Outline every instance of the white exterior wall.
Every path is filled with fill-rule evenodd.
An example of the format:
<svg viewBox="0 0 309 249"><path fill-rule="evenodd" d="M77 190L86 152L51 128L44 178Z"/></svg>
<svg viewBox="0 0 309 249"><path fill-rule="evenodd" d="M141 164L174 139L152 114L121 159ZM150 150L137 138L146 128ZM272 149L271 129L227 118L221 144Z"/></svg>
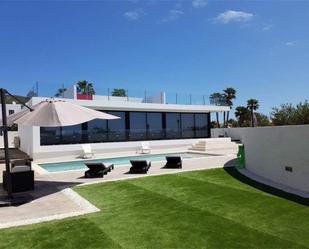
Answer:
<svg viewBox="0 0 309 249"><path fill-rule="evenodd" d="M77 92L76 85L74 85L68 88L67 89L64 93L63 96L64 94L64 98L67 98L76 99Z"/></svg>
<svg viewBox="0 0 309 249"><path fill-rule="evenodd" d="M239 139L240 139L245 146L246 160L246 168L253 173L257 175L282 185L309 193L309 125L301 125L297 126L268 127L252 128L235 128L225 129L230 136ZM285 170L286 166L294 168L292 173ZM212 132L214 135L219 133L218 129L214 129Z"/></svg>
<svg viewBox="0 0 309 249"><path fill-rule="evenodd" d="M249 129L253 129L250 127L245 127L241 128L219 128L211 129L211 137L215 137L213 138L219 137L223 135L227 137L231 137L232 140L238 140L242 141L242 138L245 133L246 133L245 131Z"/></svg>
<svg viewBox="0 0 309 249"><path fill-rule="evenodd" d="M93 95L93 100L91 101L109 101L126 102L131 102L142 103L143 101L143 99L141 98L128 97L112 96L95 95Z"/></svg>
<svg viewBox="0 0 309 249"><path fill-rule="evenodd" d="M29 155L35 160L45 158L53 158L71 156L80 156L82 153L82 149L81 144L52 145L48 145L40 146L40 127L27 127L23 126L19 132L21 139L21 150L25 152ZM90 143L93 151L99 154L114 152L136 151L141 148L141 141L126 141L122 142L114 142L94 143ZM204 139L177 139L175 140L154 140L148 141L150 145L151 149L177 148L190 147L194 143Z"/></svg>
<svg viewBox="0 0 309 249"><path fill-rule="evenodd" d="M129 101L119 101L97 100L82 100L66 99L66 101L76 104L84 106L90 108L98 110L107 110L130 111L143 111L174 112L186 112L190 113L193 112L198 113L221 112L230 110L229 107L223 106L198 105L187 105L169 104L147 103L141 103ZM47 99L46 97L33 97L29 103L33 105L38 103ZM60 100L64 100L61 97Z"/></svg>
<svg viewBox="0 0 309 249"><path fill-rule="evenodd" d="M6 112L8 117L9 113L9 110L13 110L15 114L16 113L19 112L21 110L22 106L19 104L6 104ZM2 107L0 103L0 117L2 117Z"/></svg>
<svg viewBox="0 0 309 249"><path fill-rule="evenodd" d="M165 104L166 102L165 92L160 92L160 93L154 96L146 96L145 102L148 103L156 103Z"/></svg>
<svg viewBox="0 0 309 249"><path fill-rule="evenodd" d="M14 148L14 138L18 136L18 134L19 136L18 131L9 131L8 134L8 138L9 146L10 148ZM0 135L0 148L4 148L3 136Z"/></svg>
<svg viewBox="0 0 309 249"><path fill-rule="evenodd" d="M82 100L66 99L66 101L84 106L90 108L98 110L132 111L143 111L174 112L183 112L208 113L214 111L225 111L229 110L229 107L219 106L193 105L177 105L167 104L145 103L140 103L128 101L117 101L95 100ZM26 127L19 124L19 132L21 143L21 150L25 152L35 159L43 157L53 157L71 155L81 155L81 144L63 145L40 146L40 127ZM129 151L136 150L141 146L141 141L127 141L123 142L116 142L94 143L92 145L93 149L103 153L107 152L128 150ZM188 146L200 139L186 139L182 140L156 140L150 141L150 145L155 148L157 147ZM31 106L47 99L44 97L33 97L29 103Z"/></svg>

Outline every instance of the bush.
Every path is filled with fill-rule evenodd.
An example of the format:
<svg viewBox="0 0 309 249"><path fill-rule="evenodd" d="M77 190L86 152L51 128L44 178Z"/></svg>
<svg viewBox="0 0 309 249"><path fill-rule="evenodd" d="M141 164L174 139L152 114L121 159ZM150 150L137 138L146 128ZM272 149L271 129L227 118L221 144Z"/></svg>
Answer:
<svg viewBox="0 0 309 249"><path fill-rule="evenodd" d="M296 125L309 124L309 104L307 100L303 103L300 103L295 106L291 104L283 104L278 108L273 108L273 110L271 114L271 118L274 125L279 125L277 126L284 125Z"/></svg>

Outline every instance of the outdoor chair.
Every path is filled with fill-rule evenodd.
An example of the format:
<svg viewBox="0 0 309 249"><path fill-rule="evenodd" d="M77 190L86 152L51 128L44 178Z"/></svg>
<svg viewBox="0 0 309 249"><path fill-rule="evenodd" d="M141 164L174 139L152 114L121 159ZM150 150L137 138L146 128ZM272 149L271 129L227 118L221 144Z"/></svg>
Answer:
<svg viewBox="0 0 309 249"><path fill-rule="evenodd" d="M82 158L87 159L92 158L94 156L94 152L93 154L91 146L90 144L82 144L82 149L83 151Z"/></svg>
<svg viewBox="0 0 309 249"><path fill-rule="evenodd" d="M132 166L131 167L129 173L147 173L147 172L151 166L151 162L146 160L131 160L130 162Z"/></svg>
<svg viewBox="0 0 309 249"><path fill-rule="evenodd" d="M31 161L27 159L24 159L20 160L15 160L10 163L11 169L10 176L11 174L12 192L14 193L18 192L22 192L32 190L34 189L34 172L31 168ZM6 171L3 171L3 187L6 191L8 186L7 177Z"/></svg>
<svg viewBox="0 0 309 249"><path fill-rule="evenodd" d="M85 172L85 177L88 178L98 177L102 177L112 170L114 169L114 164L109 164L103 163L99 162L101 163L85 163L85 165L90 169Z"/></svg>
<svg viewBox="0 0 309 249"><path fill-rule="evenodd" d="M151 153L151 150L149 142L141 142L141 153L143 154L147 154Z"/></svg>
<svg viewBox="0 0 309 249"><path fill-rule="evenodd" d="M166 156L166 161L167 161L165 165L165 168L182 168L182 157L178 156Z"/></svg>

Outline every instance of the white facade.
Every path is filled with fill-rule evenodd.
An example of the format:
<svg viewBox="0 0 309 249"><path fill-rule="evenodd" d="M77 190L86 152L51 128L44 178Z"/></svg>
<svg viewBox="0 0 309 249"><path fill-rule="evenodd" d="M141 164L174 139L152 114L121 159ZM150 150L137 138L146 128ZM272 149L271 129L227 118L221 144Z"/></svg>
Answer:
<svg viewBox="0 0 309 249"><path fill-rule="evenodd" d="M123 97L115 97L120 99L109 99L111 100L103 99L84 100L68 99L64 100L72 103L80 105L93 109L97 110L126 111L151 111L156 112L154 111L163 112L185 112L189 113L193 112L198 113L206 113L217 112L230 111L229 107L223 106L199 105L191 105L169 104L145 103L138 102L134 101L128 101ZM38 103L47 99L49 99L45 97L34 97L29 101L30 105L34 105Z"/></svg>
<svg viewBox="0 0 309 249"><path fill-rule="evenodd" d="M65 99L67 101L90 108L97 110L122 111L137 111L160 112L204 113L228 111L230 107L218 106L196 105L157 104L159 103L142 103L135 100L131 102L128 98L118 97L108 99L101 97L103 98L95 98L92 100L87 100ZM59 157L69 155L75 155L77 156L81 154L81 144L51 145L47 145L41 146L40 139L40 127L30 127L19 125L20 146L21 150L25 152L33 158L36 159L51 157ZM126 141L124 142L115 142L93 143L92 148L96 151L102 153L122 150L123 151L135 151L140 147L141 141ZM199 139L178 139L176 140L156 140L150 141L150 145L154 148L161 148L175 146L189 146ZM29 105L34 105L48 98L42 97L34 97L30 100Z"/></svg>
<svg viewBox="0 0 309 249"><path fill-rule="evenodd" d="M217 136L224 133L234 139L241 140L245 147L246 161L246 169L258 176L287 187L305 192L309 194L309 125L300 125L296 126L267 127L251 128L241 128L219 129L212 129L212 136ZM286 166L292 168L292 171L286 170Z"/></svg>
<svg viewBox="0 0 309 249"><path fill-rule="evenodd" d="M6 110L7 116L8 116L15 113L19 112L22 108L23 107L19 104L14 103L12 104L6 104ZM2 107L0 103L0 114L2 118Z"/></svg>

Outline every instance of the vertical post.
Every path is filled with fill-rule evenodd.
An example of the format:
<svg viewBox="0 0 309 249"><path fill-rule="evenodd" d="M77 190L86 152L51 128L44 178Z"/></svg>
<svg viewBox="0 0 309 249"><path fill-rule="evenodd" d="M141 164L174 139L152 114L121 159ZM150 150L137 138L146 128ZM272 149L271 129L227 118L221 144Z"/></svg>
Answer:
<svg viewBox="0 0 309 249"><path fill-rule="evenodd" d="M108 87L108 102L110 99L110 89Z"/></svg>
<svg viewBox="0 0 309 249"><path fill-rule="evenodd" d="M64 84L62 84L62 98L64 98L64 93L65 91Z"/></svg>
<svg viewBox="0 0 309 249"><path fill-rule="evenodd" d="M129 93L127 89L127 101L129 101Z"/></svg>
<svg viewBox="0 0 309 249"><path fill-rule="evenodd" d="M145 89L144 94L144 102L147 103L147 94Z"/></svg>
<svg viewBox="0 0 309 249"><path fill-rule="evenodd" d="M205 95L203 95L203 100L204 106L206 104L205 99Z"/></svg>
<svg viewBox="0 0 309 249"><path fill-rule="evenodd" d="M12 195L12 186L10 170L10 161L9 154L8 135L7 119L6 110L6 105L5 98L6 90L1 88L0 91L1 102L2 112L2 126L4 145L5 162L6 168L6 177L8 197L10 198L14 197Z"/></svg>
<svg viewBox="0 0 309 249"><path fill-rule="evenodd" d="M39 83L37 80L36 85L36 97L40 96L39 95L39 85L38 87Z"/></svg>

